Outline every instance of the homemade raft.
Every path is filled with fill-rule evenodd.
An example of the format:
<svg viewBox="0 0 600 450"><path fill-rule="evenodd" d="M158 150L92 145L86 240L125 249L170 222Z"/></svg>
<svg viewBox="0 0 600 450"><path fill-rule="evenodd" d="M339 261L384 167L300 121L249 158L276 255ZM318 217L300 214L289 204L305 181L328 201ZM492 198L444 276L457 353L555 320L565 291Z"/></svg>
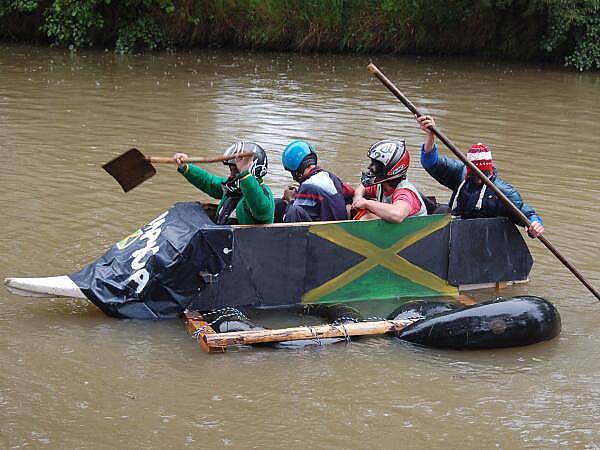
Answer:
<svg viewBox="0 0 600 450"><path fill-rule="evenodd" d="M36 278L9 278L4 281L11 292L27 296L63 296L87 298L108 315L125 318L148 319L175 318L187 309L203 311L236 306L280 306L304 303L334 303L364 300L457 296L460 290L504 285L508 283L527 281L533 260L521 234L509 220L504 218L461 220L444 214L410 218L399 224L391 224L380 220L238 226L214 225L199 202L176 203L171 209L117 243L95 262L68 276Z"/></svg>
<svg viewBox="0 0 600 450"><path fill-rule="evenodd" d="M228 346L243 345L302 342L303 346L337 342L342 338L349 341L352 336L384 334L390 333L402 340L429 347L453 349L488 349L528 345L553 338L559 334L561 329L561 320L556 308L549 302L539 297L523 296L507 299L498 299L468 307L442 302L409 302L390 314L387 320L363 321L358 313L348 314L349 307L335 304L329 308L330 312L340 312L339 316L332 324L287 328L272 330L262 328L249 320L240 312L232 308L216 312L216 317L208 321L215 313L207 313L206 318L198 312L185 312L184 316L188 329L207 353L224 352Z"/></svg>

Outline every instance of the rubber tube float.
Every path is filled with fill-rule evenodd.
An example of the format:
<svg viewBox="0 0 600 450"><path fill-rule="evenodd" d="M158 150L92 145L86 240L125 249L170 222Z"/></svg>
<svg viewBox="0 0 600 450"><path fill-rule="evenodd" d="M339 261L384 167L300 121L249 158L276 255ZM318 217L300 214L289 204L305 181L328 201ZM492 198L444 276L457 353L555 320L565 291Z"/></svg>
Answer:
<svg viewBox="0 0 600 450"><path fill-rule="evenodd" d="M529 345L556 337L561 332L561 320L556 308L543 298L531 296L521 296L508 299L497 299L455 311L443 312L413 323L397 333L397 337L402 340L430 347L454 349L489 349ZM397 317L403 317L400 313Z"/></svg>

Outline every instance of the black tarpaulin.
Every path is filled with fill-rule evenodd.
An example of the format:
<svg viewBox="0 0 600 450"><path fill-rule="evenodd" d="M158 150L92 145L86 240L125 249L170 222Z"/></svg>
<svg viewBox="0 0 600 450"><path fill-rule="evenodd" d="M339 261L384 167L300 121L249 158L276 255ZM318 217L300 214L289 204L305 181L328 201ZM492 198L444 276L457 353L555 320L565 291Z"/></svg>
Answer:
<svg viewBox="0 0 600 450"><path fill-rule="evenodd" d="M230 226L216 225L208 218L200 203L177 203L173 207L113 246L98 260L70 276L87 297L104 312L111 316L140 319L159 319L175 317L183 311L191 301L198 297L207 280L217 277L225 270L230 270L233 250L233 234Z"/></svg>

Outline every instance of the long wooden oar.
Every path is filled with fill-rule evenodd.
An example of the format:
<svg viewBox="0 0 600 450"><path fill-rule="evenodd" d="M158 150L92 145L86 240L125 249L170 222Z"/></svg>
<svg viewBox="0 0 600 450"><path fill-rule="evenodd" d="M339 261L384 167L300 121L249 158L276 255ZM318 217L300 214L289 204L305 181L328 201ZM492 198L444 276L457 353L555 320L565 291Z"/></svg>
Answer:
<svg viewBox="0 0 600 450"><path fill-rule="evenodd" d="M137 148L133 148L110 161L102 166L121 186L125 192L129 191L156 174L156 170L151 163L161 163L176 164L174 157L168 157L144 156ZM192 163L207 163L220 162L233 159L231 156L221 156L212 157L204 157L188 158L185 162ZM254 152L243 152L235 155L235 158L241 158L254 155Z"/></svg>
<svg viewBox="0 0 600 450"><path fill-rule="evenodd" d="M431 126L429 128L448 148L453 153L479 177L500 199L521 221L528 229L531 223L521 210L516 207L505 195L502 191L497 188L491 180L469 160L464 155L444 134L435 127ZM369 71L381 81L390 91L397 98L414 114L418 117L423 115L383 73L371 62L368 67ZM575 277L600 301L600 295L574 266L562 256L544 236L538 235L537 237L564 266L568 268Z"/></svg>

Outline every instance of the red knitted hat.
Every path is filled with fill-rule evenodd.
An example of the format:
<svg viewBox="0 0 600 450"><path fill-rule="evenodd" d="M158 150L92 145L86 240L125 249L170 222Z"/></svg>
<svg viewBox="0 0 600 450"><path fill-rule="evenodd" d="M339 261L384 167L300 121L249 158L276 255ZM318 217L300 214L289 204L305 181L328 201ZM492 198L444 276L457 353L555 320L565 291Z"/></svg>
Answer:
<svg viewBox="0 0 600 450"><path fill-rule="evenodd" d="M482 143L477 143L472 145L467 154L467 159L471 162L478 168L482 171L486 171L493 172L493 164L492 155L486 144ZM467 165L467 177L471 176L471 171Z"/></svg>

